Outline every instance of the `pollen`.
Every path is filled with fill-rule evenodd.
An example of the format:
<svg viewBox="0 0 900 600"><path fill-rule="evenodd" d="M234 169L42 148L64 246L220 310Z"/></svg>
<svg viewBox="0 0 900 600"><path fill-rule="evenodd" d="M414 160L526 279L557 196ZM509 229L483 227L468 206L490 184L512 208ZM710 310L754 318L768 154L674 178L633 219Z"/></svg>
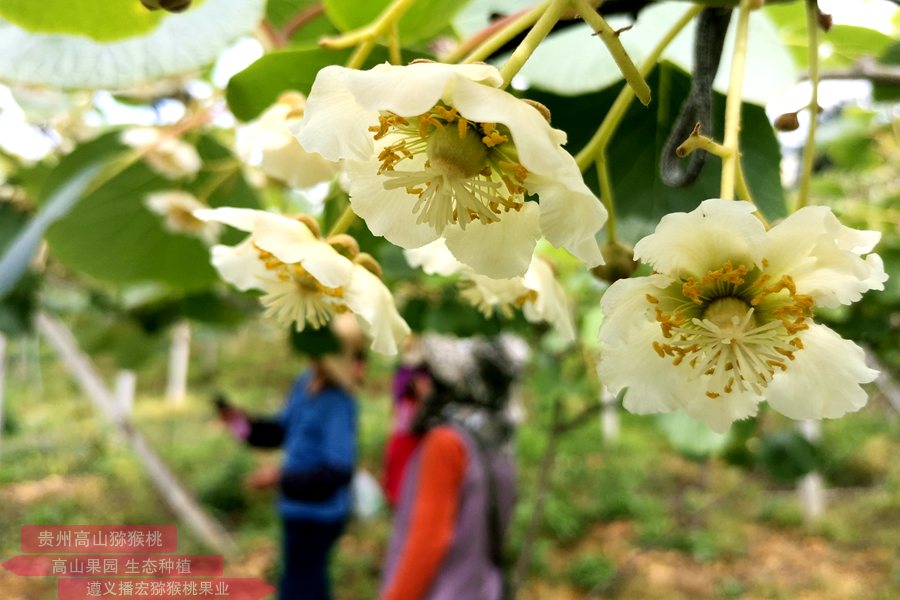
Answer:
<svg viewBox="0 0 900 600"><path fill-rule="evenodd" d="M439 233L449 224L459 224L462 229L475 220L488 225L499 221L505 212L521 210L526 192L525 181L529 172L516 160L515 149L506 144L511 140L508 131L496 123L477 123L464 118L455 107L439 104L425 113L414 117L403 117L387 112L379 116L378 123L368 128L378 148L377 158L379 163L376 175L383 177L385 190L402 190L411 197L411 211L418 215L417 223L428 223Z"/></svg>
<svg viewBox="0 0 900 600"><path fill-rule="evenodd" d="M689 276L675 282L662 297L645 293L645 300L654 308L655 320L659 325L661 337L651 343L655 354L675 366L690 371L704 382L706 396L711 399L734 393L761 394L776 375L788 371L798 352L803 350L803 342L797 334L809 328L814 300L810 295L799 293L795 282L790 276L765 273L769 261L763 261L761 268L725 261L720 268L711 269L702 276Z"/></svg>

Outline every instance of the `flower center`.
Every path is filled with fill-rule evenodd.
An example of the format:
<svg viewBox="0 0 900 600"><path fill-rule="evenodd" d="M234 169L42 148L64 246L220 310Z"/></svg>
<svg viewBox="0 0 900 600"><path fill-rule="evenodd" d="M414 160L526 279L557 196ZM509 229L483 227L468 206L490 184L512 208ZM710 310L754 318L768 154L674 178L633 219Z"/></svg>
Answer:
<svg viewBox="0 0 900 600"><path fill-rule="evenodd" d="M763 269L750 269L743 265L735 267L728 261L720 269L712 270L698 280L692 277L675 282L658 297L648 294L646 299L654 309L664 340L651 342L660 358L670 358L675 366L686 365L694 377L703 378L708 398L715 398L735 391L761 394L777 372L786 371L796 352L804 347L796 333L809 327L813 301L811 296L797 293L793 280L786 275L771 285L772 275L764 272L768 262L763 260Z"/></svg>
<svg viewBox="0 0 900 600"><path fill-rule="evenodd" d="M284 286L271 290L259 300L266 309L265 316L272 318L277 322L285 326L295 323L298 330L302 330L307 322L315 329L327 324L335 313L346 313L349 309L343 302L344 291L343 287L331 288L323 285L299 263L289 264L283 262L269 252L257 248L258 256L267 270L273 271Z"/></svg>
<svg viewBox="0 0 900 600"><path fill-rule="evenodd" d="M378 124L369 128L375 141L380 143L378 175L385 178L384 189L403 189L416 199L412 207L413 212L418 214L417 223L427 223L439 233L449 224L459 224L463 229L475 219L483 223L497 223L508 210L520 210L524 203L526 169L518 163L515 149L504 129L493 123L468 122L455 108L438 105L418 117L402 117L388 111L381 115Z"/></svg>
<svg viewBox="0 0 900 600"><path fill-rule="evenodd" d="M740 326L745 316L750 308L744 301L739 298L733 297L725 297L711 303L706 309L703 315L703 318L710 321L725 332L738 336L742 330Z"/></svg>
<svg viewBox="0 0 900 600"><path fill-rule="evenodd" d="M477 175L486 167L487 148L482 142L480 137L475 131L467 127L463 132L445 127L436 130L430 137L427 144L426 153L428 160L435 170L450 178L466 179Z"/></svg>

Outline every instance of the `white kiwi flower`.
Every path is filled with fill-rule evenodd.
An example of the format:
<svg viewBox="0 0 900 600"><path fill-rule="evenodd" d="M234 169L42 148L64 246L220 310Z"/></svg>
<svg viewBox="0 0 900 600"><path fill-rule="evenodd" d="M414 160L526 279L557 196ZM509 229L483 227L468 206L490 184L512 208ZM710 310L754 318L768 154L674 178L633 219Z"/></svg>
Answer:
<svg viewBox="0 0 900 600"><path fill-rule="evenodd" d="M710 199L691 212L665 215L653 233L635 244L635 256L655 269L652 275L617 281L603 295L604 321L600 329L601 355L598 369L602 382L615 394L627 387L624 403L629 411L641 414L682 410L721 433L734 421L755 415L762 401L792 419L836 418L865 406L868 394L860 385L872 381L878 373L866 366L862 349L812 318L815 306L833 307L858 301L866 290L880 290L887 279L880 256L871 252L881 235L877 232L855 230L842 225L827 206L802 207L768 231L753 214L755 208L749 203Z"/></svg>
<svg viewBox="0 0 900 600"><path fill-rule="evenodd" d="M566 133L551 127L541 109L498 88L503 82L498 70L486 64L452 65L419 61L406 66L379 65L365 72L332 65L319 71L309 96L303 119L291 129L309 152L317 152L330 160L344 160L353 210L365 220L371 231L406 249L415 249L442 237L453 256L479 273L496 279L522 276L528 270L536 242L542 235L554 246L563 247L592 267L603 262L595 236L608 216L601 203L586 186L573 157L563 149Z"/></svg>
<svg viewBox="0 0 900 600"><path fill-rule="evenodd" d="M575 341L575 333L572 304L557 279L550 263L538 256L534 255L524 276L502 279L493 279L477 273L471 268L457 261L449 251L441 238L425 246L404 252L407 262L414 267L421 267L427 274L447 276L459 275L460 295L487 317L493 316L495 312L507 318L511 318L515 310L520 309L527 320L533 323L545 322L554 327L562 339L567 342Z"/></svg>
<svg viewBox="0 0 900 600"><path fill-rule="evenodd" d="M194 211L209 208L192 194L179 190L169 190L149 194L145 199L144 204L150 211L163 217L166 229L174 233L189 235L199 238L208 245L214 244L221 234L222 224L212 221L204 221L193 215Z"/></svg>
<svg viewBox="0 0 900 600"><path fill-rule="evenodd" d="M258 119L238 128L235 143L237 155L247 164L257 167L267 175L292 187L305 188L330 180L338 170L337 163L327 160L318 154L305 151L287 128L301 120L306 102L305 96L296 92L286 92L279 97L278 101L262 113Z"/></svg>
<svg viewBox="0 0 900 600"><path fill-rule="evenodd" d="M221 223L248 232L249 236L237 246L216 245L211 250L213 265L224 279L241 290L258 290L264 293L260 300L266 311L264 315L284 327L293 326L300 332L308 325L317 329L328 323L335 314L350 312L354 313L362 329L372 340L372 349L383 354L395 354L400 341L409 334L410 329L397 311L392 295L376 273L377 265L367 254L359 253L354 240L348 236L336 236L327 240L320 239L317 223L307 216L294 218L258 210L227 207L223 208L199 210L195 214L199 219ZM348 256L338 251L335 247L341 247Z"/></svg>
<svg viewBox="0 0 900 600"><path fill-rule="evenodd" d="M149 127L135 127L123 131L120 136L122 143L143 152L143 159L152 170L163 177L172 180L195 177L202 166L202 161L194 146L161 129Z"/></svg>

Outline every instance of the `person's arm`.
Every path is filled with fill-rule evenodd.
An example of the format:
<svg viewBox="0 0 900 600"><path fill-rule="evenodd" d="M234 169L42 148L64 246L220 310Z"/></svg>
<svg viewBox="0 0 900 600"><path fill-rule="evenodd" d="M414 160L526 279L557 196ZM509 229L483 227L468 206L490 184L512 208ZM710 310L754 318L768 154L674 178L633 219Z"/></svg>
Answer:
<svg viewBox="0 0 900 600"><path fill-rule="evenodd" d="M282 492L286 497L297 500L311 502L325 501L352 480L356 457L356 416L353 400L345 396L334 396L322 398L324 410L322 414L323 444L323 459L320 464L310 469L300 470L286 470L282 473L280 483Z"/></svg>
<svg viewBox="0 0 900 600"><path fill-rule="evenodd" d="M429 433L423 441L422 456L418 473L419 479L406 541L394 571L380 600L419 600L427 593L452 542L460 492L468 460L465 447L457 434L450 428L438 428Z"/></svg>

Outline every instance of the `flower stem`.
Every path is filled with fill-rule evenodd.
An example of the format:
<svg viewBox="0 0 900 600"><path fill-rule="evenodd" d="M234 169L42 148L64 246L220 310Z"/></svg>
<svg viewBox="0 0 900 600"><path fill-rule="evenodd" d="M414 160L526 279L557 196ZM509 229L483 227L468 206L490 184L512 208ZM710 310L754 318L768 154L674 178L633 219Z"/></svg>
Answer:
<svg viewBox="0 0 900 600"><path fill-rule="evenodd" d="M351 206L348 205L338 220L330 230L326 236L328 238L339 234L346 233L354 222L357 216L353 211Z"/></svg>
<svg viewBox="0 0 900 600"><path fill-rule="evenodd" d="M391 27L388 38L389 57L391 64L397 65L401 65L403 61L399 33L399 27L397 22L394 22Z"/></svg>
<svg viewBox="0 0 900 600"><path fill-rule="evenodd" d="M551 0L550 4L546 7L540 17L507 61L500 70L503 80L502 88L507 87L546 36L551 32L554 26L570 6L570 0Z"/></svg>
<svg viewBox="0 0 900 600"><path fill-rule="evenodd" d="M819 51L818 32L817 3L813 0L806 0L808 44L809 79L811 87L811 97L809 107L809 125L804 150L802 167L799 184L799 193L797 203L797 209L807 206L809 202L809 189L815 153L815 138L818 114Z"/></svg>
<svg viewBox="0 0 900 600"><path fill-rule="evenodd" d="M346 68L356 69L360 69L363 65L368 57L370 55L376 44L375 39L365 41L359 46L356 49L346 64Z"/></svg>
<svg viewBox="0 0 900 600"><path fill-rule="evenodd" d="M416 0L394 0L372 23L364 27L337 37L320 39L320 47L333 50L342 49L358 46L347 65L351 68L360 68L374 48L378 39L388 33L391 29L409 9Z"/></svg>
<svg viewBox="0 0 900 600"><path fill-rule="evenodd" d="M733 55L726 102L725 117L725 130L723 140L723 146L728 152L723 161L720 191L720 198L725 199L734 199L737 167L739 160L739 139L743 82L747 51L750 7L753 0L741 0L739 11L735 44Z"/></svg>
<svg viewBox="0 0 900 600"><path fill-rule="evenodd" d="M576 162L582 171L586 170L594 161L596 156L607 147L619 124L624 117L628 107L635 94L633 89L627 85L622 88L597 131L588 143L576 156ZM647 57L640 67L641 74L646 77L658 61L662 53L687 24L704 8L700 5L696 5L688 9L657 44Z"/></svg>
<svg viewBox="0 0 900 600"><path fill-rule="evenodd" d="M606 225L607 229L607 239L608 243L613 244L617 243L616 229L616 221L615 206L613 200L613 193L608 170L606 153L605 148L596 154L595 159L595 166L597 173L601 199L608 212L608 217Z"/></svg>
<svg viewBox="0 0 900 600"><path fill-rule="evenodd" d="M627 83L631 87L642 104L649 105L651 98L651 91L642 74L634 64L619 40L619 33L611 28L603 17L585 0L573 0L575 9L588 25L590 25L605 44L620 70Z"/></svg>
<svg viewBox="0 0 900 600"><path fill-rule="evenodd" d="M732 151L708 137L699 134L699 125L693 132L675 151L677 156L681 158L685 157L697 150L703 150L724 160L732 156ZM736 162L735 184L738 198L757 206L757 210L755 214L768 229L769 223L759 210L746 182L740 161Z"/></svg>
<svg viewBox="0 0 900 600"><path fill-rule="evenodd" d="M453 52L444 57L444 61L450 63L456 62L471 63L485 60L522 32L533 26L550 5L552 0L548 0L536 6L497 24L484 30L475 36L467 43L463 43Z"/></svg>
<svg viewBox="0 0 900 600"><path fill-rule="evenodd" d="M229 168L220 168L210 173L207 179L201 187L196 192L195 197L200 201L208 204L208 200L213 193L220 187L236 175L240 169L240 163L236 161L231 161Z"/></svg>

